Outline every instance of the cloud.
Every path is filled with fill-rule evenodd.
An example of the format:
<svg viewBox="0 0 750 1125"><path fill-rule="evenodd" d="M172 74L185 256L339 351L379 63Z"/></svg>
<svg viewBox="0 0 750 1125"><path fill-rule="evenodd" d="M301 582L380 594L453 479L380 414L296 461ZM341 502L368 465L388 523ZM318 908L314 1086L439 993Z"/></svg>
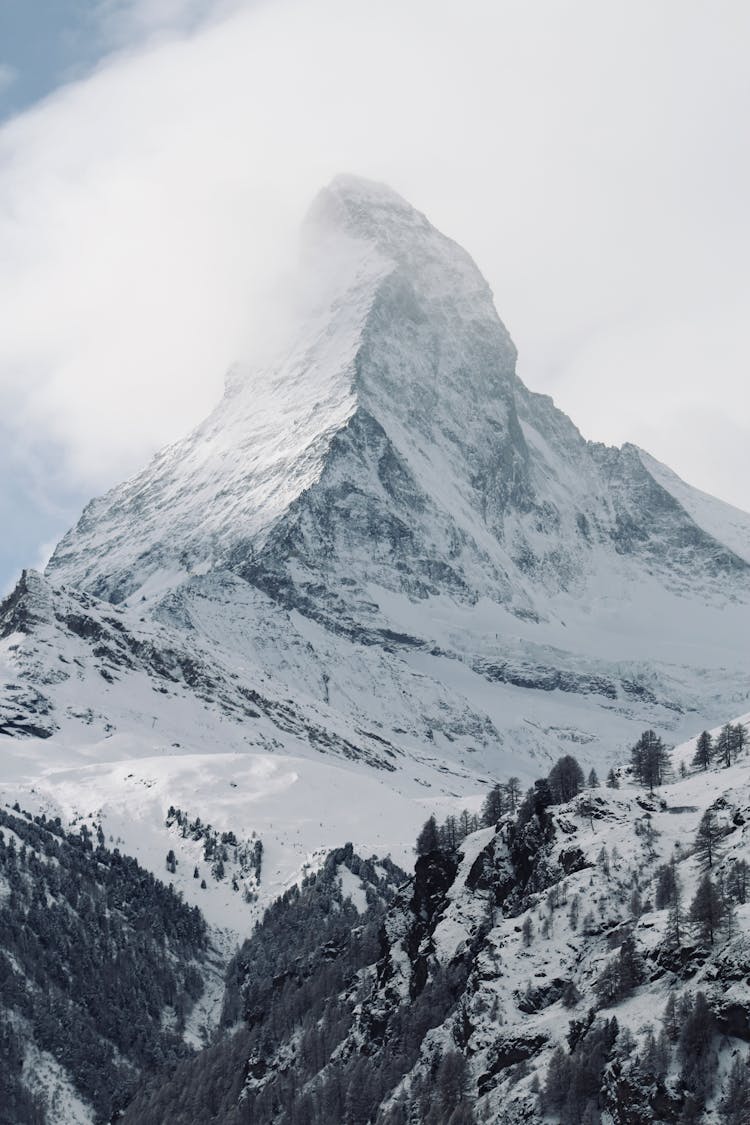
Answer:
<svg viewBox="0 0 750 1125"><path fill-rule="evenodd" d="M242 7L242 0L96 0L91 16L91 22L96 27L103 42L113 47L132 49L151 39L167 37L176 33L183 34L227 16Z"/></svg>
<svg viewBox="0 0 750 1125"><path fill-rule="evenodd" d="M101 491L200 419L220 393L225 369L258 346L269 311L269 283L291 259L295 229L316 189L342 169L389 181L473 254L493 286L499 310L520 349L520 372L531 388L551 393L592 439L637 442L703 488L750 508L750 435L746 320L750 154L743 142L750 78L745 58L750 6L725 0L712 8L669 0L659 5L575 0L568 5L481 2L461 11L447 0L370 4L333 0L204 5L190 0L108 1L98 11L119 54L0 130L0 411L15 441L46 483L51 499ZM731 426L737 446L731 472L721 469L722 430Z"/></svg>

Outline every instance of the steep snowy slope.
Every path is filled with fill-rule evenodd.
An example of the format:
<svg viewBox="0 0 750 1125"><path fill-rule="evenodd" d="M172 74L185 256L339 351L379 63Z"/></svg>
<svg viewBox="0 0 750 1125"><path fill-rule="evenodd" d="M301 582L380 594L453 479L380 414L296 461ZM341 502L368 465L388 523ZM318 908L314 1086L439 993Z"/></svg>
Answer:
<svg viewBox="0 0 750 1125"><path fill-rule="evenodd" d="M686 484L670 469L639 448L638 455L648 473L688 512L697 525L720 542L725 544L746 561L750 561L750 514L736 508Z"/></svg>

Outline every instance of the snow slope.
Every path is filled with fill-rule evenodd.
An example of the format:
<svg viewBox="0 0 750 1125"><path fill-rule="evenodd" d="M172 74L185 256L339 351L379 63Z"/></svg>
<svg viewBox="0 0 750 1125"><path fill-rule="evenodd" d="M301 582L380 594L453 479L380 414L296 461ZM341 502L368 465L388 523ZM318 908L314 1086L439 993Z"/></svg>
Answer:
<svg viewBox="0 0 750 1125"><path fill-rule="evenodd" d="M638 454L646 469L655 480L681 504L698 526L719 541L725 544L746 561L750 561L750 514L686 484L670 469L639 448Z"/></svg>

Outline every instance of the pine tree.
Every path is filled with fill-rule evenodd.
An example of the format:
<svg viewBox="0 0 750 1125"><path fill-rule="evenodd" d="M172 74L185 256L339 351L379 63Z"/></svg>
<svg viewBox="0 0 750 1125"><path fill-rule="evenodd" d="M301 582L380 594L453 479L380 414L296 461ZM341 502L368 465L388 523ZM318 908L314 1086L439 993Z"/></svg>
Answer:
<svg viewBox="0 0 750 1125"><path fill-rule="evenodd" d="M657 882L655 894L655 906L657 910L668 908L672 903L678 891L679 882L675 864L671 862L660 867L657 872Z"/></svg>
<svg viewBox="0 0 750 1125"><path fill-rule="evenodd" d="M571 755L563 755L553 766L548 776L548 780L552 796L553 803L558 804L566 802L576 796L584 786L585 780L583 771L577 760Z"/></svg>
<svg viewBox="0 0 750 1125"><path fill-rule="evenodd" d="M743 723L739 722L732 726L732 754L734 761L743 753L748 743L748 733L746 728Z"/></svg>
<svg viewBox="0 0 750 1125"><path fill-rule="evenodd" d="M425 823L417 838L416 845L416 850L418 855L426 855L439 850L440 844L437 824L435 816L431 815Z"/></svg>
<svg viewBox="0 0 750 1125"><path fill-rule="evenodd" d="M720 892L722 903L722 927L728 941L735 937L738 931L738 925L737 914L734 902L725 892Z"/></svg>
<svg viewBox="0 0 750 1125"><path fill-rule="evenodd" d="M619 957L619 970L621 995L625 996L630 994L642 981L644 977L644 962L637 948L634 937L631 935L626 938L621 947Z"/></svg>
<svg viewBox="0 0 750 1125"><path fill-rule="evenodd" d="M677 1007L675 995L673 992L669 994L663 1017L664 1030L670 1042L675 1043L679 1036L680 1026L677 1015Z"/></svg>
<svg viewBox="0 0 750 1125"><path fill-rule="evenodd" d="M713 945L724 916L723 905L717 888L706 874L699 884L690 908L690 919L694 926L697 938L703 945L708 944Z"/></svg>
<svg viewBox="0 0 750 1125"><path fill-rule="evenodd" d="M651 729L641 735L638 741L631 749L631 764L634 775L639 782L653 792L654 788L663 783L669 771L669 756L662 740Z"/></svg>
<svg viewBox="0 0 750 1125"><path fill-rule="evenodd" d="M476 818L471 815L467 809L463 809L459 819L459 830L462 839L465 839L469 834L475 830L475 826Z"/></svg>
<svg viewBox="0 0 750 1125"><path fill-rule="evenodd" d="M724 767L729 767L743 753L748 741L748 735L746 727L741 723L733 724L727 723L722 728L717 738L714 750L716 758Z"/></svg>
<svg viewBox="0 0 750 1125"><path fill-rule="evenodd" d="M733 862L730 868L727 878L727 892L740 904L746 904L748 897L748 872L749 868L746 860L742 859Z"/></svg>
<svg viewBox="0 0 750 1125"><path fill-rule="evenodd" d="M684 1012L677 1047L678 1057L682 1065L681 1080L687 1094L692 1096L698 1108L702 1106L710 1090L713 1074L711 1050L715 1029L714 1019L704 993L697 992L693 1003L688 1002L683 1006ZM694 1120L700 1120L700 1113Z"/></svg>
<svg viewBox="0 0 750 1125"><path fill-rule="evenodd" d="M438 1068L436 1079L437 1096L444 1115L441 1120L447 1120L452 1110L465 1099L469 1079L468 1064L466 1058L462 1053L456 1050L448 1050L443 1057Z"/></svg>
<svg viewBox="0 0 750 1125"><path fill-rule="evenodd" d="M715 744L715 755L718 761L726 768L730 767L734 757L735 743L735 731L732 723L727 723L722 727Z"/></svg>
<svg viewBox="0 0 750 1125"><path fill-rule="evenodd" d="M655 1056L656 1072L657 1079L663 1080L667 1073L671 1062L671 1046L666 1032L662 1027L656 1042L656 1052Z"/></svg>
<svg viewBox="0 0 750 1125"><path fill-rule="evenodd" d="M709 768L713 755L713 742L709 731L703 731L697 741L695 754L692 761L692 765L705 771Z"/></svg>
<svg viewBox="0 0 750 1125"><path fill-rule="evenodd" d="M579 895L575 894L571 900L569 910L569 925L572 930L576 930L578 925L580 908L580 902Z"/></svg>
<svg viewBox="0 0 750 1125"><path fill-rule="evenodd" d="M717 857L717 853L723 834L715 810L710 808L703 813L695 839L695 851L700 863L703 868L711 869Z"/></svg>
<svg viewBox="0 0 750 1125"><path fill-rule="evenodd" d="M551 1056L547 1071L544 1089L540 1100L545 1114L558 1112L566 1100L570 1083L572 1065L571 1060L562 1047L558 1046Z"/></svg>
<svg viewBox="0 0 750 1125"><path fill-rule="evenodd" d="M588 776L587 783L590 788L595 788L599 787L599 779L595 769L592 767Z"/></svg>
<svg viewBox="0 0 750 1125"><path fill-rule="evenodd" d="M510 814L515 814L517 808L521 798L521 785L519 777L511 776L505 784L505 790L507 797Z"/></svg>
<svg viewBox="0 0 750 1125"><path fill-rule="evenodd" d="M456 851L460 842L460 835L458 822L453 815L449 815L440 828L438 834L439 848L445 852L451 854Z"/></svg>
<svg viewBox="0 0 750 1125"><path fill-rule="evenodd" d="M608 962L594 985L594 990L603 1007L628 997L644 978L644 962L636 946L633 936L629 935L623 943L617 957Z"/></svg>
<svg viewBox="0 0 750 1125"><path fill-rule="evenodd" d="M750 1120L750 1077L747 1063L739 1054L734 1061L728 1076L724 1099L721 1106L721 1120L724 1125L746 1125Z"/></svg>
<svg viewBox="0 0 750 1125"><path fill-rule="evenodd" d="M581 994L574 981L568 980L563 989L561 996L561 1001L564 1007L569 1008L575 1007L581 1001Z"/></svg>
<svg viewBox="0 0 750 1125"><path fill-rule="evenodd" d="M619 789L619 781L615 772L613 768L609 769L606 780L607 787L614 789Z"/></svg>
<svg viewBox="0 0 750 1125"><path fill-rule="evenodd" d="M676 950L682 948L684 933L684 923L681 892L679 884L676 884L670 904L664 939L664 947L669 950Z"/></svg>
<svg viewBox="0 0 750 1125"><path fill-rule="evenodd" d="M495 784L486 796L482 809L481 818L481 822L484 827L490 827L495 825L499 822L509 806L508 801L503 789L500 784Z"/></svg>

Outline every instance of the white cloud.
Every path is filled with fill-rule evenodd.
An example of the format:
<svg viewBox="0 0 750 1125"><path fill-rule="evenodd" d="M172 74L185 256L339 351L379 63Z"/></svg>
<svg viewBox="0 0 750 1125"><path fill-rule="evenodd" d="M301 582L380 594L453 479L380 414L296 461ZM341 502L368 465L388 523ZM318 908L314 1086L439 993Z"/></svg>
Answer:
<svg viewBox="0 0 750 1125"><path fill-rule="evenodd" d="M261 294L288 257L295 228L315 190L337 171L348 170L388 181L473 253L494 288L499 309L520 349L520 372L532 388L550 392L592 439L636 441L701 487L750 508L750 422L746 327L750 156L743 142L750 78L744 55L750 8L740 0L710 6L679 0L531 5L515 0L457 6L444 0L370 3L289 0L211 8L186 0L110 1L108 16L114 41L131 46L92 75L0 130L0 407L18 442L62 450L56 473L72 487L99 491L200 418L218 395L226 366L253 347L266 315ZM730 429L734 442L732 466L718 454ZM197 27L198 8L212 19Z"/></svg>
<svg viewBox="0 0 750 1125"><path fill-rule="evenodd" d="M163 37L176 33L185 33L236 11L242 5L242 0L96 0L92 15L92 20L104 42L116 47L132 48L156 37Z"/></svg>

